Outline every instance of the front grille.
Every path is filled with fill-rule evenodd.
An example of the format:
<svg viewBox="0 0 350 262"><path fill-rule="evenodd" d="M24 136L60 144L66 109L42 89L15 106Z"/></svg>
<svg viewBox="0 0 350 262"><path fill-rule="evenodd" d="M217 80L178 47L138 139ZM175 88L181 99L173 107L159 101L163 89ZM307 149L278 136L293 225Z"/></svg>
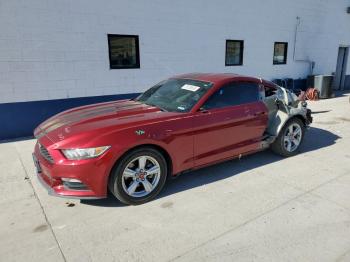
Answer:
<svg viewBox="0 0 350 262"><path fill-rule="evenodd" d="M55 162L54 161L52 157L48 151L44 146L39 143L39 150L41 154L45 159L51 163Z"/></svg>

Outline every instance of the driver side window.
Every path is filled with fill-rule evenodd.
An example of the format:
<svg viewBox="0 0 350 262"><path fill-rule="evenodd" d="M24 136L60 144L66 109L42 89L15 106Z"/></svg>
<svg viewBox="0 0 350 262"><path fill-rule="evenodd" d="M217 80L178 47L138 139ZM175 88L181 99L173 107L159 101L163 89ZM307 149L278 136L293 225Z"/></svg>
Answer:
<svg viewBox="0 0 350 262"><path fill-rule="evenodd" d="M236 82L225 85L218 90L207 100L203 106L203 108L207 110L210 109L221 108L238 105L255 102L259 100L259 93L258 84L254 83L244 82Z"/></svg>

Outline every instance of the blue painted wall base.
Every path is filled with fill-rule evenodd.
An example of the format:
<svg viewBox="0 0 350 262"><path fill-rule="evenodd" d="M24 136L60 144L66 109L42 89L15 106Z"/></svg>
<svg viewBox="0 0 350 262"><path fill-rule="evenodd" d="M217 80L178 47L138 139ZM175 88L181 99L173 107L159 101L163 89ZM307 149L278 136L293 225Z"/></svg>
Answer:
<svg viewBox="0 0 350 262"><path fill-rule="evenodd" d="M133 93L129 94L125 94L102 96L87 97L63 99L40 101L26 102L8 103L0 104L0 121L1 125L0 130L0 140L4 140L32 136L34 128L38 126L41 122L58 113L71 108L95 103L104 102L122 99L127 99L136 97L139 93Z"/></svg>

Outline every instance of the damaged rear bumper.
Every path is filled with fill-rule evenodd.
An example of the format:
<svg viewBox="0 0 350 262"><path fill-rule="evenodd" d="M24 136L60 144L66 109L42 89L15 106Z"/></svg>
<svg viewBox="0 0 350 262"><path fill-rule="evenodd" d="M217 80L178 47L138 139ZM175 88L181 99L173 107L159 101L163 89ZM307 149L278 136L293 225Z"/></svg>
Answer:
<svg viewBox="0 0 350 262"><path fill-rule="evenodd" d="M307 109L306 116L306 124L309 125L312 123L313 119L311 113L312 115L311 109Z"/></svg>

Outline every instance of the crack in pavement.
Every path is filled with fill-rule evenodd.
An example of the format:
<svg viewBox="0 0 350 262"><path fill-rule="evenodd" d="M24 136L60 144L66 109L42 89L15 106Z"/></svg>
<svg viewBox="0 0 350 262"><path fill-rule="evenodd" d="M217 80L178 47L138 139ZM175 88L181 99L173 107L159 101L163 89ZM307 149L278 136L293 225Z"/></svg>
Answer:
<svg viewBox="0 0 350 262"><path fill-rule="evenodd" d="M188 254L204 246L209 243L218 239L230 233L235 231L240 228L264 216L276 210L281 207L282 207L295 200L306 195L315 195L311 193L311 192L326 184L327 184L341 177L346 175L347 174L342 174L323 183L322 183L315 187L311 189L306 191L304 190L299 190L304 192L284 202L279 205L260 214L237 226L222 233L206 241L175 257L169 260L168 261L168 262L175 261ZM348 253L344 253L341 257L346 255ZM348 211L348 210L343 207L341 208L343 208Z"/></svg>
<svg viewBox="0 0 350 262"><path fill-rule="evenodd" d="M284 180L276 177L272 179L275 179L295 189L300 191L307 192L313 196L331 203L336 205L341 208L342 208L347 211L350 212L350 210L349 208L338 203L337 202L330 199L324 197L316 193L312 192L327 184L337 180L338 179L349 175L348 172L344 172L344 173L336 177L326 181L320 184L319 185L308 190L303 189L303 188L292 184L287 182Z"/></svg>
<svg viewBox="0 0 350 262"><path fill-rule="evenodd" d="M15 149L22 167L25 173L25 175L28 179L26 180L30 182L29 183L33 191L35 197L41 209L43 215L47 224L49 227L55 241L57 245L61 255L64 262L68 261L67 260L65 256L61 246L58 240L50 222L47 216L43 206L35 190L32 182L30 176L29 176L24 164L21 156L17 148L17 144L15 144Z"/></svg>
<svg viewBox="0 0 350 262"><path fill-rule="evenodd" d="M350 254L350 249L349 249L346 251L335 260L335 262L339 262L343 261L344 258L349 254Z"/></svg>

